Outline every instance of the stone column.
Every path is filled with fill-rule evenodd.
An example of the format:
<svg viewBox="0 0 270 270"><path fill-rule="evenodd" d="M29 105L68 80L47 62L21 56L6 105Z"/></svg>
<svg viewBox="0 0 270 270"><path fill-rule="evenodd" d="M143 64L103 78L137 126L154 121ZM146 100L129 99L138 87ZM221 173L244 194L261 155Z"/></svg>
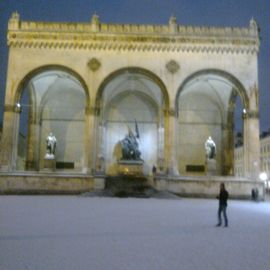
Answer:
<svg viewBox="0 0 270 270"><path fill-rule="evenodd" d="M37 157L37 152L39 144L38 138L38 134L39 126L37 122L36 124L36 119L30 111L29 117L28 128L27 148L27 152L26 169L29 170L37 170L37 164L38 166Z"/></svg>
<svg viewBox="0 0 270 270"><path fill-rule="evenodd" d="M4 113L3 126L1 144L1 158L0 156L1 164L1 170L6 171L11 171L16 168L17 145L18 139L18 131L19 117L19 113L21 112L20 108L13 105L6 104L4 108Z"/></svg>
<svg viewBox="0 0 270 270"><path fill-rule="evenodd" d="M102 119L100 119L95 121L99 122L97 123L96 134L97 134L96 139L96 146L95 165L95 172L98 174L105 174L105 155L104 151L105 143L105 127ZM97 117L101 118L98 116L97 116Z"/></svg>
<svg viewBox="0 0 270 270"><path fill-rule="evenodd" d="M97 140L98 132L98 125L97 127L100 112L100 108L96 106L96 96L99 86L97 82L99 81L99 72L102 65L99 59L93 57L88 61L87 65L90 71L88 79L88 85L91 86L93 96L89 101L89 108L87 109L86 124L86 147L85 145L86 157L87 171L93 173L95 172L96 168L96 158L98 146L97 147L98 138ZM92 18L91 22L93 31L99 31L99 17L95 14Z"/></svg>
<svg viewBox="0 0 270 270"><path fill-rule="evenodd" d="M260 166L260 150L259 127L259 119L258 112L256 111L246 111L243 113L244 123L244 154L243 152L244 160L244 170L245 176L252 179L253 180L258 180L259 178Z"/></svg>
<svg viewBox="0 0 270 270"><path fill-rule="evenodd" d="M86 138L85 139L84 156L85 158L83 167L83 171L86 173L93 173L95 167L94 160L96 150L95 141L95 125L96 109L93 107L88 107L90 108L86 108L86 115L85 130L85 134Z"/></svg>
<svg viewBox="0 0 270 270"><path fill-rule="evenodd" d="M179 175L177 163L177 155L176 148L177 150L176 143L176 113L174 109L170 109L166 111L165 112L165 117L167 118L168 124L168 131L166 135L167 136L165 147L167 163L168 173L170 175Z"/></svg>
<svg viewBox="0 0 270 270"><path fill-rule="evenodd" d="M160 106L159 111L157 123L157 153L156 164L153 164L156 166L157 170L157 172L155 173L161 174L165 174L166 165L165 162L165 151L164 140L165 142L164 133L164 116L162 108Z"/></svg>
<svg viewBox="0 0 270 270"><path fill-rule="evenodd" d="M233 131L231 125L227 125L223 127L223 149L221 159L221 174L224 175L232 175L233 173L233 156L234 146Z"/></svg>
<svg viewBox="0 0 270 270"><path fill-rule="evenodd" d="M222 175L232 175L233 173L233 168L234 148L234 142L233 123L233 115L234 111L233 110L229 110L227 120L228 118L228 122L226 125L222 126L223 139L222 146L223 152L222 150L221 163L221 171Z"/></svg>
<svg viewBox="0 0 270 270"><path fill-rule="evenodd" d="M159 174L163 174L165 173L164 168L165 170L165 162L164 158L165 152L164 147L165 149L164 142L164 127L162 123L159 123L158 126L158 150L157 165L157 169Z"/></svg>

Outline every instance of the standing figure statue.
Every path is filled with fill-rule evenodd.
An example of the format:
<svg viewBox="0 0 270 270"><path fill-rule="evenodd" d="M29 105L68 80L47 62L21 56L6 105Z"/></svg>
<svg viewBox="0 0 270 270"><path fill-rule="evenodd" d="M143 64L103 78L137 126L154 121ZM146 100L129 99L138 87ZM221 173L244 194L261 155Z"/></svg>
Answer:
<svg viewBox="0 0 270 270"><path fill-rule="evenodd" d="M57 141L55 136L54 136L52 132L50 132L46 140L46 156L44 157L49 158L54 158L56 147L56 145Z"/></svg>
<svg viewBox="0 0 270 270"><path fill-rule="evenodd" d="M216 145L214 141L212 139L210 135L209 137L206 141L205 143L205 147L206 155L207 159L214 159L216 155Z"/></svg>

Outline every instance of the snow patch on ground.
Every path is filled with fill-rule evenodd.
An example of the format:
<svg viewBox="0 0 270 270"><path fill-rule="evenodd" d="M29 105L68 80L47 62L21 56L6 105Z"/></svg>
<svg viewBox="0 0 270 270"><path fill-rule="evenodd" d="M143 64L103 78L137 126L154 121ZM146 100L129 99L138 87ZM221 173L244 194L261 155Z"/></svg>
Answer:
<svg viewBox="0 0 270 270"><path fill-rule="evenodd" d="M185 270L269 270L270 222L270 204L262 202L258 203L246 201L229 201L228 211L229 223L229 228L216 228L217 200L201 199L181 199L177 200L152 198L148 199L124 198L112 198L77 196L0 196L0 270L57 270L61 269L70 270L103 270L107 269L114 270L150 270L178 269Z"/></svg>

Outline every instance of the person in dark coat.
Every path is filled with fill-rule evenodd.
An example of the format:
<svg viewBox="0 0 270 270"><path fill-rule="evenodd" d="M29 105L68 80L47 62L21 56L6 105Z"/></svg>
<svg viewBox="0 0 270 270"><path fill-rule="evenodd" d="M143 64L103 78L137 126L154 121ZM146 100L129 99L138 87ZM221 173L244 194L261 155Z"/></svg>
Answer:
<svg viewBox="0 0 270 270"><path fill-rule="evenodd" d="M218 196L217 195L217 199L219 199L218 217L218 222L216 226L221 226L222 224L222 219L221 215L223 212L224 222L224 227L228 227L228 220L226 211L227 207L227 202L229 195L228 191L225 189L225 185L226 184L222 183L220 185L220 192Z"/></svg>

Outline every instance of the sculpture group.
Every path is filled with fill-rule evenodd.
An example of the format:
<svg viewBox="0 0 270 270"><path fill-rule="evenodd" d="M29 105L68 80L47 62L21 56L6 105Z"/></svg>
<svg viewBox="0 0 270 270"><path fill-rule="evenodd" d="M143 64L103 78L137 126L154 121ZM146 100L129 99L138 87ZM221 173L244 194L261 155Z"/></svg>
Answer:
<svg viewBox="0 0 270 270"><path fill-rule="evenodd" d="M135 136L130 128L129 127L128 133L123 140L120 141L121 146L122 150L122 156L121 160L142 160L141 157L141 153L139 149L139 145L138 141L139 137L139 132L137 124L137 122L135 122L135 130L136 134Z"/></svg>

